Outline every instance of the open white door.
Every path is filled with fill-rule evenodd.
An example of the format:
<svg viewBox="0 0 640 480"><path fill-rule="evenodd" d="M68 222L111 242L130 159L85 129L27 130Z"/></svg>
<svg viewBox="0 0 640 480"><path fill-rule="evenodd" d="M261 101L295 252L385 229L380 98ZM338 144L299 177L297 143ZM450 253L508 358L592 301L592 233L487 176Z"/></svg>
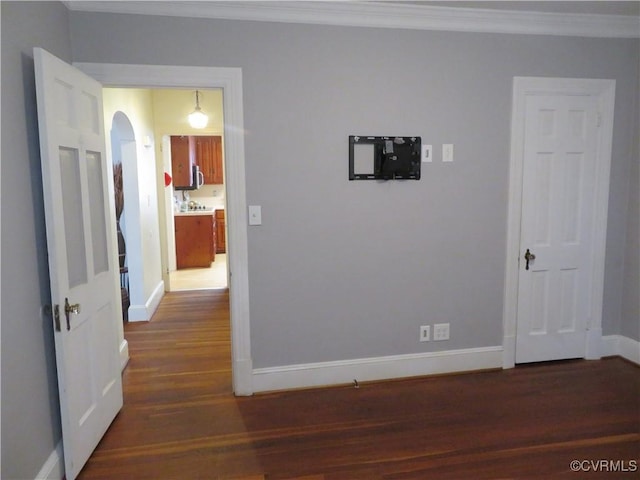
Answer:
<svg viewBox="0 0 640 480"><path fill-rule="evenodd" d="M122 321L117 260L114 205L109 167L106 161L102 109L102 85L39 47L34 50L42 172L53 316L66 478L74 480L122 406L123 400L118 345L117 322Z"/></svg>

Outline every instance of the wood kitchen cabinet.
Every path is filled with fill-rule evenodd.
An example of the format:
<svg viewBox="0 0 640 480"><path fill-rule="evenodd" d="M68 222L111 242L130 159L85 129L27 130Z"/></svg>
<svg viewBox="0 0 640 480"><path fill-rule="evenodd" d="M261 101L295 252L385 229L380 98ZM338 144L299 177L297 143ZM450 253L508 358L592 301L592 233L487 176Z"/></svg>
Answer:
<svg viewBox="0 0 640 480"><path fill-rule="evenodd" d="M216 241L216 253L226 253L225 223L225 211L222 209L215 210Z"/></svg>
<svg viewBox="0 0 640 480"><path fill-rule="evenodd" d="M196 162L204 176L204 184L223 184L223 171L222 148L222 137L218 136L195 136L195 156Z"/></svg>
<svg viewBox="0 0 640 480"><path fill-rule="evenodd" d="M215 255L217 252L217 228L216 217L214 213L213 215L211 215L213 223L212 231L213 233L211 240L211 262L215 262Z"/></svg>
<svg viewBox="0 0 640 480"><path fill-rule="evenodd" d="M176 189L192 188L193 180L193 167L195 164L195 142L193 137L187 136L171 136L171 157L173 184Z"/></svg>
<svg viewBox="0 0 640 480"><path fill-rule="evenodd" d="M211 214L206 215L177 215L174 217L175 223L175 234L177 269L200 267L210 267L211 263L215 257L215 216Z"/></svg>

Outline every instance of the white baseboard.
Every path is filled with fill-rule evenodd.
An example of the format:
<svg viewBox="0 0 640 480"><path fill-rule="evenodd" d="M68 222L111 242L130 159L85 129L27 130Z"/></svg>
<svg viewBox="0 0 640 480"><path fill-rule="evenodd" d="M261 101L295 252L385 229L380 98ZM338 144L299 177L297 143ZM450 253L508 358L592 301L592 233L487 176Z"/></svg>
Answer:
<svg viewBox="0 0 640 480"><path fill-rule="evenodd" d="M354 383L354 379L359 382L468 371L497 368L502 368L502 345L493 347L476 348L381 357L285 366L281 367L258 368L253 370L253 391L258 392Z"/></svg>
<svg viewBox="0 0 640 480"><path fill-rule="evenodd" d="M502 365L503 369L509 369L515 367L515 353L516 339L515 335L505 335L503 339L503 361Z"/></svg>
<svg viewBox="0 0 640 480"><path fill-rule="evenodd" d="M126 339L122 339L124 340L121 342L119 350L121 367L121 371L124 370L124 369L127 364L129 360L129 358L128 343Z"/></svg>
<svg viewBox="0 0 640 480"><path fill-rule="evenodd" d="M603 356L620 356L636 364L640 365L640 342L636 340L620 335L609 335L602 337L602 352Z"/></svg>
<svg viewBox="0 0 640 480"><path fill-rule="evenodd" d="M251 358L246 359L237 359L233 361L233 384L234 394L237 396L249 396L253 394L252 375L253 371Z"/></svg>
<svg viewBox="0 0 640 480"><path fill-rule="evenodd" d="M34 480L61 480L65 474L62 441L60 441L57 445L55 449L50 455L36 476Z"/></svg>
<svg viewBox="0 0 640 480"><path fill-rule="evenodd" d="M589 328L586 333L585 359L590 360L596 360L602 357L602 328Z"/></svg>
<svg viewBox="0 0 640 480"><path fill-rule="evenodd" d="M130 305L128 312L128 320L133 322L138 321L149 321L157 309L164 294L164 282L162 279L156 287L144 305Z"/></svg>

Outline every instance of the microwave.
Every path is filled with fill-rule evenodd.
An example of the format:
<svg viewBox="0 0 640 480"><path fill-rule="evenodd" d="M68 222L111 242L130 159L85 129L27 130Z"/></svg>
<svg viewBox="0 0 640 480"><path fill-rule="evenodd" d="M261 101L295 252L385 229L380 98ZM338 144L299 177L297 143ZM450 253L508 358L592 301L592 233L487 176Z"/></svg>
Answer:
<svg viewBox="0 0 640 480"><path fill-rule="evenodd" d="M191 186L175 186L174 189L177 190L196 190L204 185L204 174L200 170L199 166L196 165L192 166L192 171Z"/></svg>

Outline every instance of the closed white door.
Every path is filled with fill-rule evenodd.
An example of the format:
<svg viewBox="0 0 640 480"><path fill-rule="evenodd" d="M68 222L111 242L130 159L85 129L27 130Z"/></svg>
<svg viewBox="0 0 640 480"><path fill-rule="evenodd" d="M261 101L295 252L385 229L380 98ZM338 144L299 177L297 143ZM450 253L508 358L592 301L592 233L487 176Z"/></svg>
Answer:
<svg viewBox="0 0 640 480"><path fill-rule="evenodd" d="M520 232L520 257L518 278L517 323L515 361L519 363L585 357L587 331L592 289L593 261L592 235L595 206L594 198L599 120L596 97L585 95L558 95L527 96L525 108L522 208Z"/></svg>
<svg viewBox="0 0 640 480"><path fill-rule="evenodd" d="M34 50L43 185L53 317L66 479L74 480L122 406L123 400L118 345L117 323L122 321L118 274L113 188L109 168L105 156L101 84L40 48Z"/></svg>

